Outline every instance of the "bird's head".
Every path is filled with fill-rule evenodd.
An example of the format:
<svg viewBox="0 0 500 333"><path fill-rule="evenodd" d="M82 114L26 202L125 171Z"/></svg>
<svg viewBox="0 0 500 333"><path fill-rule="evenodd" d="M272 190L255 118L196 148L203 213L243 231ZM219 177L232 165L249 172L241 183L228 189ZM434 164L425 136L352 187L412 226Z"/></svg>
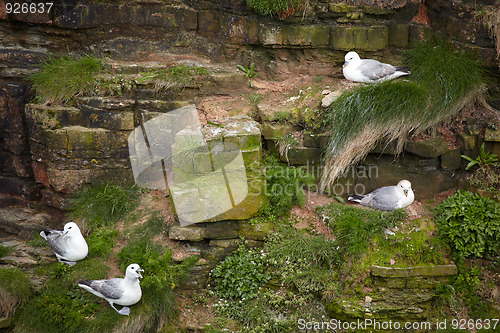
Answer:
<svg viewBox="0 0 500 333"><path fill-rule="evenodd" d="M126 277L128 276L136 278L142 278L141 272L145 272L144 271L138 264L131 264L127 267L126 272Z"/></svg>
<svg viewBox="0 0 500 333"><path fill-rule="evenodd" d="M353 51L349 51L345 56L345 62L343 66L343 67L347 66L350 62L354 62L361 59L360 58L359 55L355 52Z"/></svg>
<svg viewBox="0 0 500 333"><path fill-rule="evenodd" d="M398 189L402 190L402 191L406 197L407 197L409 193L412 189L411 188L411 183L407 180L401 180L397 185Z"/></svg>
<svg viewBox="0 0 500 333"><path fill-rule="evenodd" d="M63 231L63 235L71 235L80 233L80 230L78 226L75 222L69 222L65 224Z"/></svg>

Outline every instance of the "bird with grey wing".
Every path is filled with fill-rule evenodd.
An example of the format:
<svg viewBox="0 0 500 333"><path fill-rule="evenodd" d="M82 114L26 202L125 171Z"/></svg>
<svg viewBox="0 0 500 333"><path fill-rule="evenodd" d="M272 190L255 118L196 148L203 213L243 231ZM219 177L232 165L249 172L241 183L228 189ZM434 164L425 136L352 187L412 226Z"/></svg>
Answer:
<svg viewBox="0 0 500 333"><path fill-rule="evenodd" d="M353 194L348 194L348 200L360 203L360 205L384 211L390 211L401 208L404 208L412 204L414 200L414 193L411 187L411 183L407 180L400 180L396 186L387 186L379 188L370 193L365 195Z"/></svg>
<svg viewBox="0 0 500 333"><path fill-rule="evenodd" d="M383 63L373 59L361 59L357 53L352 51L345 54L345 62L343 66L343 74L345 78L353 82L374 83L386 81L394 79L398 77L411 74L403 66L393 66L389 64Z"/></svg>
<svg viewBox="0 0 500 333"><path fill-rule="evenodd" d="M55 230L47 228L39 233L48 243L54 252L58 261L69 264L71 266L75 265L77 261L84 259L88 253L88 246L77 224L73 222L69 222L65 224L63 231Z"/></svg>
<svg viewBox="0 0 500 333"><path fill-rule="evenodd" d="M125 277L123 278L116 278L104 280L79 280L78 285L82 288L94 294L95 295L108 301L111 307L119 314L128 316L130 314L130 310L129 306L136 304L141 299L142 293L140 286L140 282L139 278L142 278L141 272L145 271L136 263L130 265L126 268ZM116 304L123 306L121 310L119 310L113 305Z"/></svg>

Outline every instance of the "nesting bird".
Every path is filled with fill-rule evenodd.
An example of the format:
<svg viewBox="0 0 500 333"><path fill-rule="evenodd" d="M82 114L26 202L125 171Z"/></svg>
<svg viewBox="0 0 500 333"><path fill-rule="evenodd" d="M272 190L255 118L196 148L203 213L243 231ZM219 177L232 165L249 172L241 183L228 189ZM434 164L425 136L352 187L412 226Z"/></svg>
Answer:
<svg viewBox="0 0 500 333"><path fill-rule="evenodd" d="M407 180L400 180L396 186L387 186L379 188L366 195L349 194L348 200L360 203L360 205L384 211L390 211L401 208L404 208L410 205L414 200L414 193L411 187L411 183Z"/></svg>
<svg viewBox="0 0 500 333"><path fill-rule="evenodd" d="M345 62L343 66L343 74L346 79L356 82L373 83L385 81L394 79L398 77L411 74L404 67L398 66L394 66L371 59L361 59L357 53L352 51L345 54Z"/></svg>
<svg viewBox="0 0 500 333"><path fill-rule="evenodd" d="M99 297L103 298L108 301L111 307L120 314L128 316L130 314L130 310L129 306L136 304L141 299L142 293L140 286L140 282L139 278L142 278L141 272L145 271L137 264L130 264L127 268L125 274L125 278L116 278L104 280L82 280L78 281L78 285L82 288L90 292ZM117 310L113 304L117 304L123 306L121 310Z"/></svg>
<svg viewBox="0 0 500 333"><path fill-rule="evenodd" d="M65 224L63 231L53 230L48 228L40 232L40 235L47 241L54 252L59 262L67 263L72 266L78 261L84 259L88 253L88 246L77 224L73 222L69 222Z"/></svg>

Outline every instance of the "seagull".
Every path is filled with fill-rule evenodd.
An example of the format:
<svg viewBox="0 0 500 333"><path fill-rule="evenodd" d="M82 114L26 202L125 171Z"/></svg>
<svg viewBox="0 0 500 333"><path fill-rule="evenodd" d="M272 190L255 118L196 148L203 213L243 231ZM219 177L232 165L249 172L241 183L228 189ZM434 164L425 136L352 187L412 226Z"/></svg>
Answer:
<svg viewBox="0 0 500 333"><path fill-rule="evenodd" d="M75 265L77 261L84 259L88 253L88 246L77 224L73 222L69 222L65 224L63 231L53 230L48 228L40 232L40 235L47 241L54 252L59 262L67 263L71 266Z"/></svg>
<svg viewBox="0 0 500 333"><path fill-rule="evenodd" d="M346 79L356 82L373 83L385 81L394 79L398 77L411 74L411 73L403 68L405 67L397 66L393 66L389 64L382 63L376 60L370 59L361 59L357 53L352 51L345 54L345 62L343 66L343 74Z"/></svg>
<svg viewBox="0 0 500 333"><path fill-rule="evenodd" d="M404 208L410 205L414 200L414 193L411 187L411 183L407 180L400 180L396 186L387 186L379 188L372 192L366 195L349 194L348 200L357 202L364 206L384 211L390 211L401 208Z"/></svg>
<svg viewBox="0 0 500 333"><path fill-rule="evenodd" d="M136 304L141 299L142 293L139 278L142 278L141 272L145 271L137 264L131 264L126 268L125 278L116 278L105 280L79 280L78 285L82 288L90 292L99 297L103 298L108 301L111 307L120 314L128 316L130 313L130 309L128 306ZM113 304L123 305L122 310L117 310Z"/></svg>

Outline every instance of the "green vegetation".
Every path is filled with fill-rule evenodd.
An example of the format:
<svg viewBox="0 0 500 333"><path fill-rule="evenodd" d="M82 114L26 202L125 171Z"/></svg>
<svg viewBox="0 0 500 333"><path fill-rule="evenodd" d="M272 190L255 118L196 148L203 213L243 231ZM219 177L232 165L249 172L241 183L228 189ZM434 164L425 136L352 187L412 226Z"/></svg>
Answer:
<svg viewBox="0 0 500 333"><path fill-rule="evenodd" d="M266 16L274 16L276 15L282 20L291 15L301 10L305 4L307 0L246 0L247 5L261 15Z"/></svg>
<svg viewBox="0 0 500 333"><path fill-rule="evenodd" d="M71 207L70 218L77 219L84 223L83 230L87 230L91 231L97 228L105 226L112 226L118 221L125 217L125 215L137 207L139 199L140 192L139 188L134 185L125 185L109 183L98 183L76 194L71 203ZM79 226L82 230L82 225Z"/></svg>
<svg viewBox="0 0 500 333"><path fill-rule="evenodd" d="M105 63L103 59L88 55L80 58L76 58L69 55L59 57L51 57L41 64L39 71L31 75L29 79L36 91L38 102L47 104L51 103L64 104L72 101L76 97L81 96L94 90L96 86L96 74L103 73Z"/></svg>
<svg viewBox="0 0 500 333"><path fill-rule="evenodd" d="M275 138L275 140L280 156L284 156L287 161L288 162L289 162L288 157L288 152L291 148L300 146L300 142L299 139L291 132L283 136Z"/></svg>
<svg viewBox="0 0 500 333"><path fill-rule="evenodd" d="M446 119L456 114L468 103L474 100L484 101L483 96L486 79L480 65L470 53L456 51L450 43L437 39L430 43L421 43L407 51L406 57L411 72L410 81L393 81L372 85L364 85L344 93L328 107L325 117L325 125L329 127L332 133L325 157L325 169L321 181L321 188L325 189L351 165L359 161L383 139L389 142L396 141L398 151L402 150L403 144L409 133L415 134L435 127Z"/></svg>
<svg viewBox="0 0 500 333"><path fill-rule="evenodd" d="M214 269L211 273L211 277L215 283L215 290L220 297L227 299L242 298L246 298L254 296L258 289L266 282L270 279L270 275L264 272L265 267L264 260L262 253L246 249L244 245L240 245L237 249Z"/></svg>
<svg viewBox="0 0 500 333"><path fill-rule="evenodd" d="M4 317L8 317L14 312L16 308L24 305L33 293L30 282L26 274L18 268L7 268L5 269L0 269L0 316Z"/></svg>
<svg viewBox="0 0 500 333"><path fill-rule="evenodd" d="M249 97L250 102L252 106L257 106L260 102L262 100L263 96L259 94L250 94Z"/></svg>
<svg viewBox="0 0 500 333"><path fill-rule="evenodd" d="M483 268L472 266L471 268L459 267L459 273L452 283L439 285L436 289L438 298L436 303L440 313L434 316L442 318L444 315L450 318L457 318L458 315L463 317L467 315L471 318L483 318L494 317L495 312L491 310L488 301L493 301L494 282L486 276L487 271Z"/></svg>
<svg viewBox="0 0 500 333"><path fill-rule="evenodd" d="M12 252L12 248L10 247L6 247L2 245L0 245L0 258L4 257L5 256L6 256Z"/></svg>
<svg viewBox="0 0 500 333"><path fill-rule="evenodd" d="M288 215L293 205L299 205L301 206L305 204L305 194L303 188L313 184L313 176L308 174L303 169L296 167L292 167L280 162L275 156L269 155L264 160L265 167L266 193L269 199L267 207L264 208L263 214L281 217Z"/></svg>
<svg viewBox="0 0 500 333"><path fill-rule="evenodd" d="M245 74L245 78L246 76L249 80L250 87L253 88L253 83L251 79L257 76L258 74L259 73L255 72L255 65L256 64L252 63L247 67L245 67L241 65L237 65L237 68Z"/></svg>
<svg viewBox="0 0 500 333"><path fill-rule="evenodd" d="M466 171L477 165L478 167L468 179L471 185L475 186L483 190L491 193L498 198L500 198L500 165L498 162L498 156L489 152L486 152L484 142L480 149L480 154L475 160L465 155L460 155L465 159L469 161L468 165L466 167Z"/></svg>
<svg viewBox="0 0 500 333"><path fill-rule="evenodd" d="M138 78L135 80L139 83L147 83L154 82L156 92L181 89L187 86L197 85L196 84L200 77L208 74L208 71L204 68L199 66L177 65L178 66L169 67L165 69L153 69L149 71L140 73Z"/></svg>
<svg viewBox="0 0 500 333"><path fill-rule="evenodd" d="M497 166L498 159L498 155L490 153L491 152L485 152L485 145L484 142L481 146L480 151L480 155L475 159L470 158L470 157L465 155L461 155L461 157L469 161L469 162L464 170L468 170L474 166L477 165L482 169L484 169L492 167Z"/></svg>
<svg viewBox="0 0 500 333"><path fill-rule="evenodd" d="M165 245L162 237L166 227L165 221L160 213L148 207L137 209L140 191L134 186L125 186L113 184L97 184L79 194L73 203L71 215L86 219L90 233L86 238L89 248L89 256L74 266L58 263L54 263L37 267L36 274L45 280L43 287L19 309L15 322L15 331L32 332L93 332L100 331L141 332L161 329L171 317L173 310L174 295L173 290L185 277L198 258L193 256L178 264L173 263L171 250ZM81 279L103 279L115 277L110 275L110 269L117 264L120 274L116 277L123 277L124 270L132 262L139 264L145 271L141 280L142 300L131 308L133 314L128 318L119 315L103 300L81 289L75 282ZM0 293L6 280L0 274ZM115 246L117 241L121 243L120 247ZM19 291L25 290L20 286ZM129 215L134 208L134 213Z"/></svg>
<svg viewBox="0 0 500 333"><path fill-rule="evenodd" d="M485 198L467 191L460 190L449 197L438 206L438 214L436 223L440 237L449 244L459 259L475 256L480 258L500 254L500 249L498 245L500 242L500 205L495 201L489 198Z"/></svg>

